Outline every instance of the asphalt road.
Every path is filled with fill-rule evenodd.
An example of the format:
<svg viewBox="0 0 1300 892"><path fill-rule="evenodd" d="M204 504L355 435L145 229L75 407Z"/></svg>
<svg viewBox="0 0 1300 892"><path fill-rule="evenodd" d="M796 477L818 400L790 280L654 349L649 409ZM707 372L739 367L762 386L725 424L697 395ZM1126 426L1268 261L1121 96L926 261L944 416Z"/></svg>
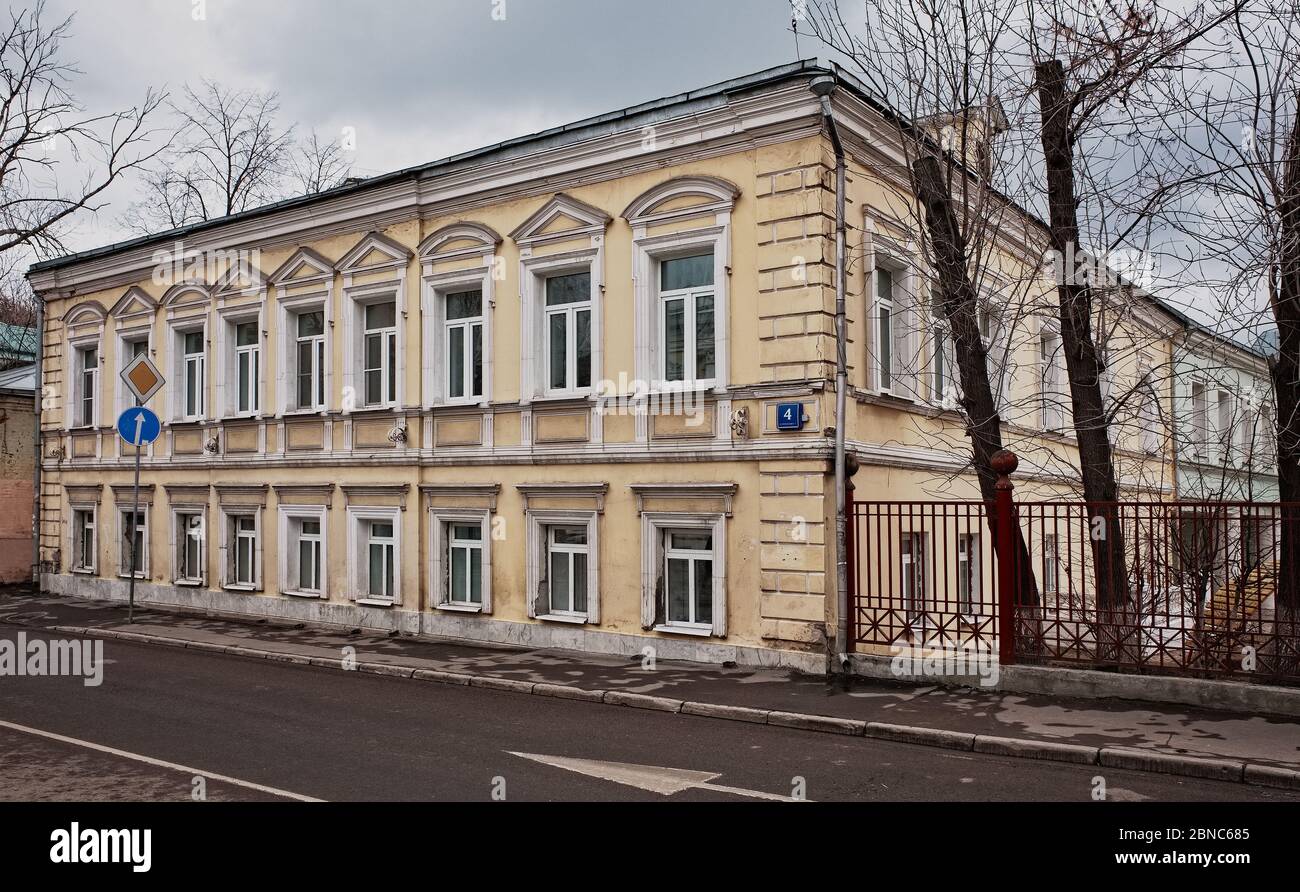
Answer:
<svg viewBox="0 0 1300 892"><path fill-rule="evenodd" d="M799 789L809 800L900 801L1091 801L1096 777L1104 777L1109 801L1300 801L1300 793L1103 768L1037 762L410 680L349 673L107 640L103 684L93 688L72 677L0 677L0 800L187 800L199 782L207 799L438 800L736 801L790 796ZM0 638L14 638L18 628L0 624Z"/></svg>

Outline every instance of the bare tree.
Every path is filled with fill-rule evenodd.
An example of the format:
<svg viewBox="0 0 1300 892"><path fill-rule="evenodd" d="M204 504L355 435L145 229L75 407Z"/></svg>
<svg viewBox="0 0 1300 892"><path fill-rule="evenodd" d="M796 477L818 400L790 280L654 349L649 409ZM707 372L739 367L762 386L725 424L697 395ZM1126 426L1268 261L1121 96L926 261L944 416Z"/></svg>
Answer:
<svg viewBox="0 0 1300 892"><path fill-rule="evenodd" d="M275 120L279 109L277 94L227 88L211 80L204 80L198 89L186 86L181 103L168 103L179 124L178 147L146 176L144 198L130 207L123 221L138 232L147 233L236 213L281 197L292 144L292 127L282 129Z"/></svg>
<svg viewBox="0 0 1300 892"><path fill-rule="evenodd" d="M342 145L336 141L322 141L314 129L305 140L294 145L290 151L288 161L289 178L293 193L299 195L308 195L322 192L340 185L346 181L351 171L352 163Z"/></svg>
<svg viewBox="0 0 1300 892"><path fill-rule="evenodd" d="M73 214L103 208L102 193L127 173L147 164L168 146L149 127L153 114L165 97L150 90L136 108L96 115L87 115L69 90L69 82L76 69L60 58L62 44L71 29L72 18L49 25L43 1L27 9L10 12L8 24L0 34L0 254L25 245L40 255L64 251L62 239ZM63 174L69 167L79 171L74 179Z"/></svg>

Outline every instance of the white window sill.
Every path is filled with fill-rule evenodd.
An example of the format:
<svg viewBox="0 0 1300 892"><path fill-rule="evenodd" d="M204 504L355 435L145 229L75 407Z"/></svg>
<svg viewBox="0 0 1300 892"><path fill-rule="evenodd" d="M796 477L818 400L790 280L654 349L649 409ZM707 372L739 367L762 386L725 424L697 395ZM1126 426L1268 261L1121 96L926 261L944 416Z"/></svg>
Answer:
<svg viewBox="0 0 1300 892"><path fill-rule="evenodd" d="M685 635L699 637L709 637L713 635L712 627L662 624L653 627L653 631L668 634Z"/></svg>
<svg viewBox="0 0 1300 892"><path fill-rule="evenodd" d="M261 412L244 412L242 413L228 413L222 417L222 420L255 420L261 417Z"/></svg>
<svg viewBox="0 0 1300 892"><path fill-rule="evenodd" d="M380 599L365 597L367 598L356 598L356 604L363 606L389 608L395 606L395 600L391 599Z"/></svg>
<svg viewBox="0 0 1300 892"><path fill-rule="evenodd" d="M205 584L203 580L189 579L173 579L173 584L177 586L190 587L201 587Z"/></svg>
<svg viewBox="0 0 1300 892"><path fill-rule="evenodd" d="M149 578L147 574L143 573L134 574L134 579L147 581ZM118 578L125 579L131 579L133 574L129 573L124 573L118 572Z"/></svg>
<svg viewBox="0 0 1300 892"><path fill-rule="evenodd" d="M436 609L446 611L475 614L484 612L482 604L468 603L445 602L435 605Z"/></svg>
<svg viewBox="0 0 1300 892"><path fill-rule="evenodd" d="M449 399L437 401L431 404L428 408L486 408L489 404L487 399L483 397L472 397L474 398L454 399Z"/></svg>
<svg viewBox="0 0 1300 892"><path fill-rule="evenodd" d="M96 570L93 568L76 567L70 571L74 574L92 576L96 575Z"/></svg>
<svg viewBox="0 0 1300 892"><path fill-rule="evenodd" d="M533 397L531 402L558 402L588 400L596 395L595 390L590 388L578 391L568 391L560 392L556 391L548 392Z"/></svg>
<svg viewBox="0 0 1300 892"><path fill-rule="evenodd" d="M251 584L228 584L223 585L223 589L228 591L245 592L251 593L258 591L258 586Z"/></svg>
<svg viewBox="0 0 1300 892"><path fill-rule="evenodd" d="M292 590L282 590L279 594L301 598L322 599L325 597L324 592L318 591Z"/></svg>
<svg viewBox="0 0 1300 892"><path fill-rule="evenodd" d="M315 408L290 408L285 410L281 413L282 417L288 418L293 417L322 416L328 414L328 409L324 407L317 407Z"/></svg>
<svg viewBox="0 0 1300 892"><path fill-rule="evenodd" d="M546 614L535 617L539 620L554 622L559 622L573 624L585 624L590 621L587 615L563 614Z"/></svg>

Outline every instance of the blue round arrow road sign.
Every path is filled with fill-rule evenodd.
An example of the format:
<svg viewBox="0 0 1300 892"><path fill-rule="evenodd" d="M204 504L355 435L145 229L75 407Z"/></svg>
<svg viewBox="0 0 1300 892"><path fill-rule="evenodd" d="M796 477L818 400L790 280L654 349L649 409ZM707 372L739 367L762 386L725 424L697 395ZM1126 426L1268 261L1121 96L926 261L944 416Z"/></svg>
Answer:
<svg viewBox="0 0 1300 892"><path fill-rule="evenodd" d="M159 417L150 409L143 407L131 407L121 413L117 421L116 428L119 434L128 444L136 446L147 445L157 439L161 432L161 425Z"/></svg>

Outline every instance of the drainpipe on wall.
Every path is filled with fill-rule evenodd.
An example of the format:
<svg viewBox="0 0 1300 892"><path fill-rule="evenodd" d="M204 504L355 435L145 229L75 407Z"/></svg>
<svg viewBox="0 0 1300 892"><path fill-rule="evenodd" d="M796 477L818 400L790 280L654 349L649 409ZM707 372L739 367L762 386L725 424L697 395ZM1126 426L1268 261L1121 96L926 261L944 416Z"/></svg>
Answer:
<svg viewBox="0 0 1300 892"><path fill-rule="evenodd" d="M834 455L836 519L836 627L831 674L845 672L848 661L848 610L846 487L845 440L847 377L846 286L846 227L845 194L846 166L844 150L832 111L830 99L836 88L835 79L827 74L813 79L809 86L818 97L836 157L835 186L836 249L835 256L835 296L836 368Z"/></svg>
<svg viewBox="0 0 1300 892"><path fill-rule="evenodd" d="M36 340L33 401L35 422L33 448L34 460L32 526L33 533L32 556L32 580L35 590L41 592L40 568L40 537L42 442L41 433L43 394L43 345L44 299L38 294L36 308Z"/></svg>

